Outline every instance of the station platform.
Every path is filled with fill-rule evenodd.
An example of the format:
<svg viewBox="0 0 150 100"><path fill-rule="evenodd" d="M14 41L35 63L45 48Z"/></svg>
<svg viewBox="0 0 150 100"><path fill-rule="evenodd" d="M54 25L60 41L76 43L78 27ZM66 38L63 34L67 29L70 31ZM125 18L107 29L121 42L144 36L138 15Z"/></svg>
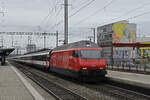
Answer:
<svg viewBox="0 0 150 100"><path fill-rule="evenodd" d="M16 68L9 64L7 64L3 66L0 66L0 100L45 100L41 94L26 80L27 79L23 77L21 73L22 72L19 72ZM49 100L51 100L50 98Z"/></svg>
<svg viewBox="0 0 150 100"><path fill-rule="evenodd" d="M107 70L108 72L109 73L105 76L107 77L111 80L127 84L141 87L148 88L150 89L150 75L138 74L134 73L124 72L115 71Z"/></svg>

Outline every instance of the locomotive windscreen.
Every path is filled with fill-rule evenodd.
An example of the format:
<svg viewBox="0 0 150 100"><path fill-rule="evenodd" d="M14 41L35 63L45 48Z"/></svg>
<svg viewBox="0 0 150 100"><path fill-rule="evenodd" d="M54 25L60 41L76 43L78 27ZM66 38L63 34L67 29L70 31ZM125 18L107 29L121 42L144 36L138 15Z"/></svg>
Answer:
<svg viewBox="0 0 150 100"><path fill-rule="evenodd" d="M99 50L80 50L80 52L81 58L86 59L101 59L102 58L101 53L101 51Z"/></svg>

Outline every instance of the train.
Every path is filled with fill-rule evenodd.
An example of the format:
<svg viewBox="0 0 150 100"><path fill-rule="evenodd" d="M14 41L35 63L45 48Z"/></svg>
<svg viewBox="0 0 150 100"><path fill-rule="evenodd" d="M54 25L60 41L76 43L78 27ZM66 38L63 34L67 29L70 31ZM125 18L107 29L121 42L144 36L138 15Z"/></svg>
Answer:
<svg viewBox="0 0 150 100"><path fill-rule="evenodd" d="M96 43L89 41L80 41L76 42L60 46L50 50L47 50L38 52L34 52L20 56L15 57L11 58L16 61L21 63L33 65L37 67L41 68L45 70L49 70L56 73L74 78L76 78L80 80L87 81L103 79L107 73L106 68L106 62L104 58L102 56L102 48L99 47Z"/></svg>

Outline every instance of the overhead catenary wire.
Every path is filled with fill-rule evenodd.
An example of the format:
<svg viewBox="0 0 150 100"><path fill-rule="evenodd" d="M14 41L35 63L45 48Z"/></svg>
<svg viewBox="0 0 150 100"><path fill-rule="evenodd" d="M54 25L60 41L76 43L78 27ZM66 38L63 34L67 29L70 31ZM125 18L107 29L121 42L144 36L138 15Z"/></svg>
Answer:
<svg viewBox="0 0 150 100"><path fill-rule="evenodd" d="M121 18L122 16L127 15L133 12L136 11L144 6L148 5L149 3L146 3L147 4L141 5L142 6L137 7L125 13L124 13L124 15L123 14L121 16L114 18L110 20L115 20L115 19L118 19ZM110 2L108 4L105 5L105 7L103 7L103 8L99 9L99 11L98 10L91 14L89 17L91 17L94 16L97 13L101 11L102 11L107 8L110 5L113 3L113 0L110 0ZM63 23L63 20L58 21L58 23L55 24L53 27L50 28L55 28L55 27L58 27L58 25L61 25ZM75 16L78 12L79 9L76 11L77 13L75 14L75 12L70 15L70 18L71 16ZM82 22L78 22L78 24L81 23L87 20L88 18L86 17L86 18L84 18L84 20L82 20ZM136 16L133 16L130 18L129 19L133 19L133 17L138 18ZM140 16L143 16L140 14ZM80 12L81 10L79 11ZM145 16L145 13L144 13ZM127 18L128 21L128 18ZM82 7L81 7L82 8ZM95 13L95 14L94 13ZM74 15L75 14L75 15ZM93 14L93 15L92 14Z"/></svg>
<svg viewBox="0 0 150 100"><path fill-rule="evenodd" d="M150 14L150 11L148 11L143 13L142 13L128 18L126 20L134 19L142 16L148 14Z"/></svg>
<svg viewBox="0 0 150 100"><path fill-rule="evenodd" d="M75 12L72 14L68 16L71 17L72 17L85 8L91 4L95 1L97 0L93 0L84 5Z"/></svg>
<svg viewBox="0 0 150 100"><path fill-rule="evenodd" d="M49 18L51 21L52 19L57 17L59 15L60 11L61 10L57 10L56 12L56 7L58 4L59 2L60 4L60 0L55 0L54 5L46 17L41 21L40 25L37 26L41 28L43 26L41 25L45 25L41 23L47 22L44 24L47 25L50 21L49 22ZM43 30L46 31L47 30L47 27L51 26L49 24L48 26L46 26L46 29ZM54 14L54 12L55 12L55 13ZM46 20L47 20L47 21L46 22Z"/></svg>
<svg viewBox="0 0 150 100"><path fill-rule="evenodd" d="M104 8L105 10L108 6L112 4L114 0L112 0L102 8L99 9L95 12L91 14L93 15L94 13L94 15L99 12L103 10ZM83 9L79 9L79 10L75 12L75 13L70 16L71 17L72 17L76 14L79 13L77 12L82 10ZM90 4L94 1L91 2L87 4L88 7L88 4ZM73 34L71 37L74 36ZM90 16L91 16L91 15L90 14ZM88 15L88 17L89 17L89 16ZM78 22L78 24L79 24L79 23Z"/></svg>
<svg viewBox="0 0 150 100"><path fill-rule="evenodd" d="M134 8L131 10L124 13L118 17L113 18L108 21L103 22L103 24L108 23L111 21L118 19L120 19L122 17L127 15L140 9L148 5L150 5L150 1L149 3L145 3L141 5L138 7Z"/></svg>
<svg viewBox="0 0 150 100"><path fill-rule="evenodd" d="M70 18L74 16L79 12L94 2L96 0L93 0L84 5L75 12L69 16ZM51 27L51 29L61 24L62 24L63 20L62 20L55 25L56 26ZM103 7L105 8L109 6L114 0L110 0L112 1L110 2L105 6ZM95 13L97 13L96 11Z"/></svg>
<svg viewBox="0 0 150 100"><path fill-rule="evenodd" d="M124 20L128 20L137 18L147 14L150 14L150 11L146 11L148 12L141 13L137 15L129 17L129 18L124 19ZM76 34L73 36L79 36L81 35L76 35ZM102 25L103 25L103 23L99 24Z"/></svg>
<svg viewBox="0 0 150 100"><path fill-rule="evenodd" d="M43 19L40 23L39 25L40 25L45 21L47 21L45 20L49 18L47 17L51 17L54 10L55 10L57 2L59 1L57 0L55 0L54 5L54 7L52 9L50 8L51 9L48 13Z"/></svg>
<svg viewBox="0 0 150 100"><path fill-rule="evenodd" d="M78 4L78 6L74 8L73 9L73 10L76 9L85 4L89 1L91 0L86 0L84 1L80 4Z"/></svg>
<svg viewBox="0 0 150 100"><path fill-rule="evenodd" d="M138 9L141 9L142 7L144 7L150 4L150 2L149 3L145 3L141 5L139 7L137 7L119 16L119 17L117 17L110 20L115 20L115 19L118 19L121 18L123 16L127 15L126 15L138 10ZM74 25L74 26L79 24L85 21L90 17L91 17L100 11L101 11L110 5L109 5L113 3L113 0L110 1L108 4L107 4L103 8L100 9L80 21ZM140 14L141 17L144 14L144 15L150 12L142 13L142 14ZM128 18L126 20L129 20L129 19L136 18L136 16L130 18ZM107 22L104 22L100 24L101 25ZM139 16L139 15L138 15ZM108 22L108 21L107 21Z"/></svg>
<svg viewBox="0 0 150 100"><path fill-rule="evenodd" d="M75 26L81 23L86 20L90 17L91 17L104 9L105 9L112 4L114 0L110 0L110 2L109 2L103 7L97 10L93 13L80 21L74 25L72 26ZM73 36L73 35L72 34L72 36Z"/></svg>
<svg viewBox="0 0 150 100"><path fill-rule="evenodd" d="M90 15L85 18L81 20L77 23L73 26L75 26L85 21L89 18L96 15L97 13L101 11L107 7L114 2L112 1L114 0L112 0L107 4L105 4L107 5L102 8L96 11ZM142 5L131 10L123 14L118 17L111 19L110 21L121 18L122 17L133 12L139 10L137 9L141 9L141 8L146 6L150 4L150 2L148 3L146 3ZM107 22L109 22L108 20ZM106 23L105 21L104 23Z"/></svg>
<svg viewBox="0 0 150 100"><path fill-rule="evenodd" d="M85 8L87 7L95 1L97 0L93 0L87 3L81 7L75 12L73 14L69 15L69 18L73 17L75 15ZM63 20L60 20L57 24L51 27L50 29L54 28L63 23Z"/></svg>
<svg viewBox="0 0 150 100"><path fill-rule="evenodd" d="M77 23L74 25L72 26L75 26L85 21L89 18L96 15L98 12L102 11L108 7L108 6L112 4L114 0L111 0L111 1L102 8L101 8L97 10L96 11L85 18L81 20Z"/></svg>
<svg viewBox="0 0 150 100"><path fill-rule="evenodd" d="M59 9L58 12L57 11L54 18L55 18L54 26L56 25L57 26L62 22L58 22L57 24L57 18L60 14L62 10L63 9ZM51 25L48 25L45 30L47 30L50 26ZM56 27L51 27L50 29L51 29Z"/></svg>

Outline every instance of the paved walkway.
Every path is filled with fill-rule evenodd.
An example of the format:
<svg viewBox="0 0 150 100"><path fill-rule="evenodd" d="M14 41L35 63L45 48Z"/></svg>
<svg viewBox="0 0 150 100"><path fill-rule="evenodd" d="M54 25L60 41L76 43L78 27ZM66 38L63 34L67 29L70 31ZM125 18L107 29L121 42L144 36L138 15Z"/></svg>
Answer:
<svg viewBox="0 0 150 100"><path fill-rule="evenodd" d="M149 88L150 88L150 75L146 75L133 73L125 72L114 71L108 70L108 74L106 76L113 80L115 80L130 84L144 87Z"/></svg>
<svg viewBox="0 0 150 100"><path fill-rule="evenodd" d="M0 66L0 100L44 100L42 96L34 89L30 83L28 83L28 81L22 77L23 76L19 73L17 69L10 65L5 65L7 66Z"/></svg>

